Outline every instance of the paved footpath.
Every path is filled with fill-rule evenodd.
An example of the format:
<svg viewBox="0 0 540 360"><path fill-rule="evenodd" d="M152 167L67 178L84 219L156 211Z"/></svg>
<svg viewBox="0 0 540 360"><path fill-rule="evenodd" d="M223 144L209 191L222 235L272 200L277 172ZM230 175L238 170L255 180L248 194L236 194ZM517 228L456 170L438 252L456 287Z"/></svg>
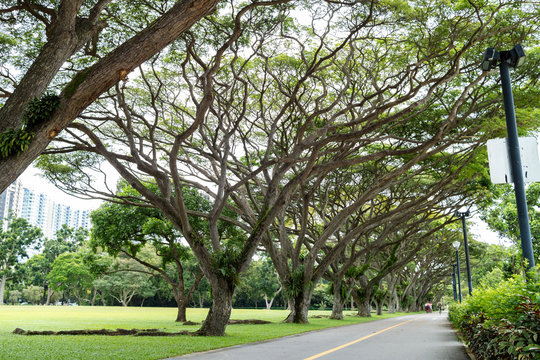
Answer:
<svg viewBox="0 0 540 360"><path fill-rule="evenodd" d="M323 330L257 343L243 345L201 353L191 354L173 358L179 360L304 360L312 360L316 359L329 360L375 359L380 360L469 360L463 344L459 342L447 319L447 315L444 311L442 315L436 313L405 316L375 321L367 323Z"/></svg>

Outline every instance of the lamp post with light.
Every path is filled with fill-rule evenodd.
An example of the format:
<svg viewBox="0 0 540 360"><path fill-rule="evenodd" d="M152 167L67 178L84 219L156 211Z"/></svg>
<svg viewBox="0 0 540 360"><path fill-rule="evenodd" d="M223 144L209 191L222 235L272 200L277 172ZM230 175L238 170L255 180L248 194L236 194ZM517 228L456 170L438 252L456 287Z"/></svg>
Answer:
<svg viewBox="0 0 540 360"><path fill-rule="evenodd" d="M516 68L522 65L525 60L525 53L523 48L519 43L510 50L506 51L498 51L493 48L487 48L483 56L482 65L482 71L488 71L494 69L499 66L502 85L503 99L506 121L508 135L507 140L507 150L510 158L511 174L513 180L518 216L522 249L524 258L528 260L528 269L535 267L534 255L532 245L526 198L519 146L518 136L512 91L509 68L511 67Z"/></svg>
<svg viewBox="0 0 540 360"><path fill-rule="evenodd" d="M460 303L462 302L461 283L460 275L460 271L459 256L458 251L460 244L460 242L459 241L455 241L454 240L453 245L456 250L456 257L457 267L458 287L459 296L458 298Z"/></svg>
<svg viewBox="0 0 540 360"><path fill-rule="evenodd" d="M470 264L469 251L467 234L465 218L466 217L470 216L470 214L469 210L468 210L464 212L456 211L455 215L461 218L462 224L464 243L464 247L466 260L467 280L469 291L469 295L472 295L472 282Z"/></svg>

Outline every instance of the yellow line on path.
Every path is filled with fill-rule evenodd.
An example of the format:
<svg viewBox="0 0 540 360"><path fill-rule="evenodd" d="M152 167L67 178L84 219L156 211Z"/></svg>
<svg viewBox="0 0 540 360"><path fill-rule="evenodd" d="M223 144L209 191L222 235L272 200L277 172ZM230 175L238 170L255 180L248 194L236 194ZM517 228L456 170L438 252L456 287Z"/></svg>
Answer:
<svg viewBox="0 0 540 360"><path fill-rule="evenodd" d="M395 325L371 334L355 340L340 346L331 349L321 353L315 355L304 359L305 360L311 360L319 358L326 355L344 348L372 337L397 327L405 324L420 319L418 318L410 320Z"/></svg>

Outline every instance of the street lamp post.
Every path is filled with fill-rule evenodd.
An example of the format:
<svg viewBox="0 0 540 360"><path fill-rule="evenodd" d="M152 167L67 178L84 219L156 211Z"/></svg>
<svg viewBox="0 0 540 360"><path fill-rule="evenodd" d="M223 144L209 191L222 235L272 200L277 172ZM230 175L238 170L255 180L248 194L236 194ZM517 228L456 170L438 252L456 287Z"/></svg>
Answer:
<svg viewBox="0 0 540 360"><path fill-rule="evenodd" d="M453 291L454 301L457 301L457 296L456 279L456 275L455 264L452 264L453 271L452 274L452 281Z"/></svg>
<svg viewBox="0 0 540 360"><path fill-rule="evenodd" d="M502 87L504 108L508 135L507 140L507 149L510 160L511 171L514 187L517 208L522 250L524 258L528 260L528 269L532 269L535 265L531 236L526 198L520 152L517 128L512 91L509 68L511 67L515 68L521 66L525 60L525 53L522 46L519 44L514 46L511 50L499 52L493 48L487 48L483 56L482 71L488 71L494 69L499 65Z"/></svg>
<svg viewBox="0 0 540 360"><path fill-rule="evenodd" d="M472 293L472 282L470 264L469 251L467 234L465 218L466 217L470 215L469 210L468 210L464 212L456 211L456 216L461 218L462 222L463 235L464 241L464 246L466 261L467 279L469 291L469 294L471 297Z"/></svg>
<svg viewBox="0 0 540 360"><path fill-rule="evenodd" d="M460 244L460 242L459 241L455 241L454 243L453 241L453 245L456 250L456 254L457 270L458 283L459 303L463 302L462 301L461 285L460 272L459 256L458 251Z"/></svg>

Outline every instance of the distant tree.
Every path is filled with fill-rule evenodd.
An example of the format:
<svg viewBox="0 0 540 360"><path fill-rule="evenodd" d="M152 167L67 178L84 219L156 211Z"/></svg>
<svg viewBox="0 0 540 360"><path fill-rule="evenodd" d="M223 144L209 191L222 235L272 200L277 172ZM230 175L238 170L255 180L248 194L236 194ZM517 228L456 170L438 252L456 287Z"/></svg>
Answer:
<svg viewBox="0 0 540 360"><path fill-rule="evenodd" d="M157 289L151 284L151 276L145 272L143 266L134 260L127 258L117 258L113 264L111 270L98 279L94 280L93 285L99 290L115 299L123 306L128 306L134 296L146 297L153 296Z"/></svg>
<svg viewBox="0 0 540 360"><path fill-rule="evenodd" d="M26 301L34 305L38 304L39 303L41 299L41 295L43 292L43 287L39 286L31 285L30 286L22 290L22 294Z"/></svg>
<svg viewBox="0 0 540 360"><path fill-rule="evenodd" d="M12 305L20 303L19 302L20 297L21 299L22 293L22 292L18 290L10 290L8 294L8 300Z"/></svg>
<svg viewBox="0 0 540 360"><path fill-rule="evenodd" d="M58 256L54 261L51 272L46 276L51 288L56 291L62 291L75 297L79 304L83 304L92 287L93 276L88 266L84 263L82 253L65 253Z"/></svg>
<svg viewBox="0 0 540 360"><path fill-rule="evenodd" d="M24 265L27 280L33 285L42 286L44 293L42 303L49 306L53 292L47 280L47 276L51 270L54 261L60 254L68 252L74 252L85 242L88 237L88 230L83 228L75 229L70 228L64 223L61 228L56 233L55 237L50 239L46 238L44 239L41 253L33 256Z"/></svg>
<svg viewBox="0 0 540 360"><path fill-rule="evenodd" d="M27 251L32 245L37 246L43 234L40 229L30 225L25 219L19 218L15 218L11 215L5 220L8 223L7 230L4 231L0 222L0 305L4 305L4 294L6 282L14 276L16 267L22 259L28 257Z"/></svg>

